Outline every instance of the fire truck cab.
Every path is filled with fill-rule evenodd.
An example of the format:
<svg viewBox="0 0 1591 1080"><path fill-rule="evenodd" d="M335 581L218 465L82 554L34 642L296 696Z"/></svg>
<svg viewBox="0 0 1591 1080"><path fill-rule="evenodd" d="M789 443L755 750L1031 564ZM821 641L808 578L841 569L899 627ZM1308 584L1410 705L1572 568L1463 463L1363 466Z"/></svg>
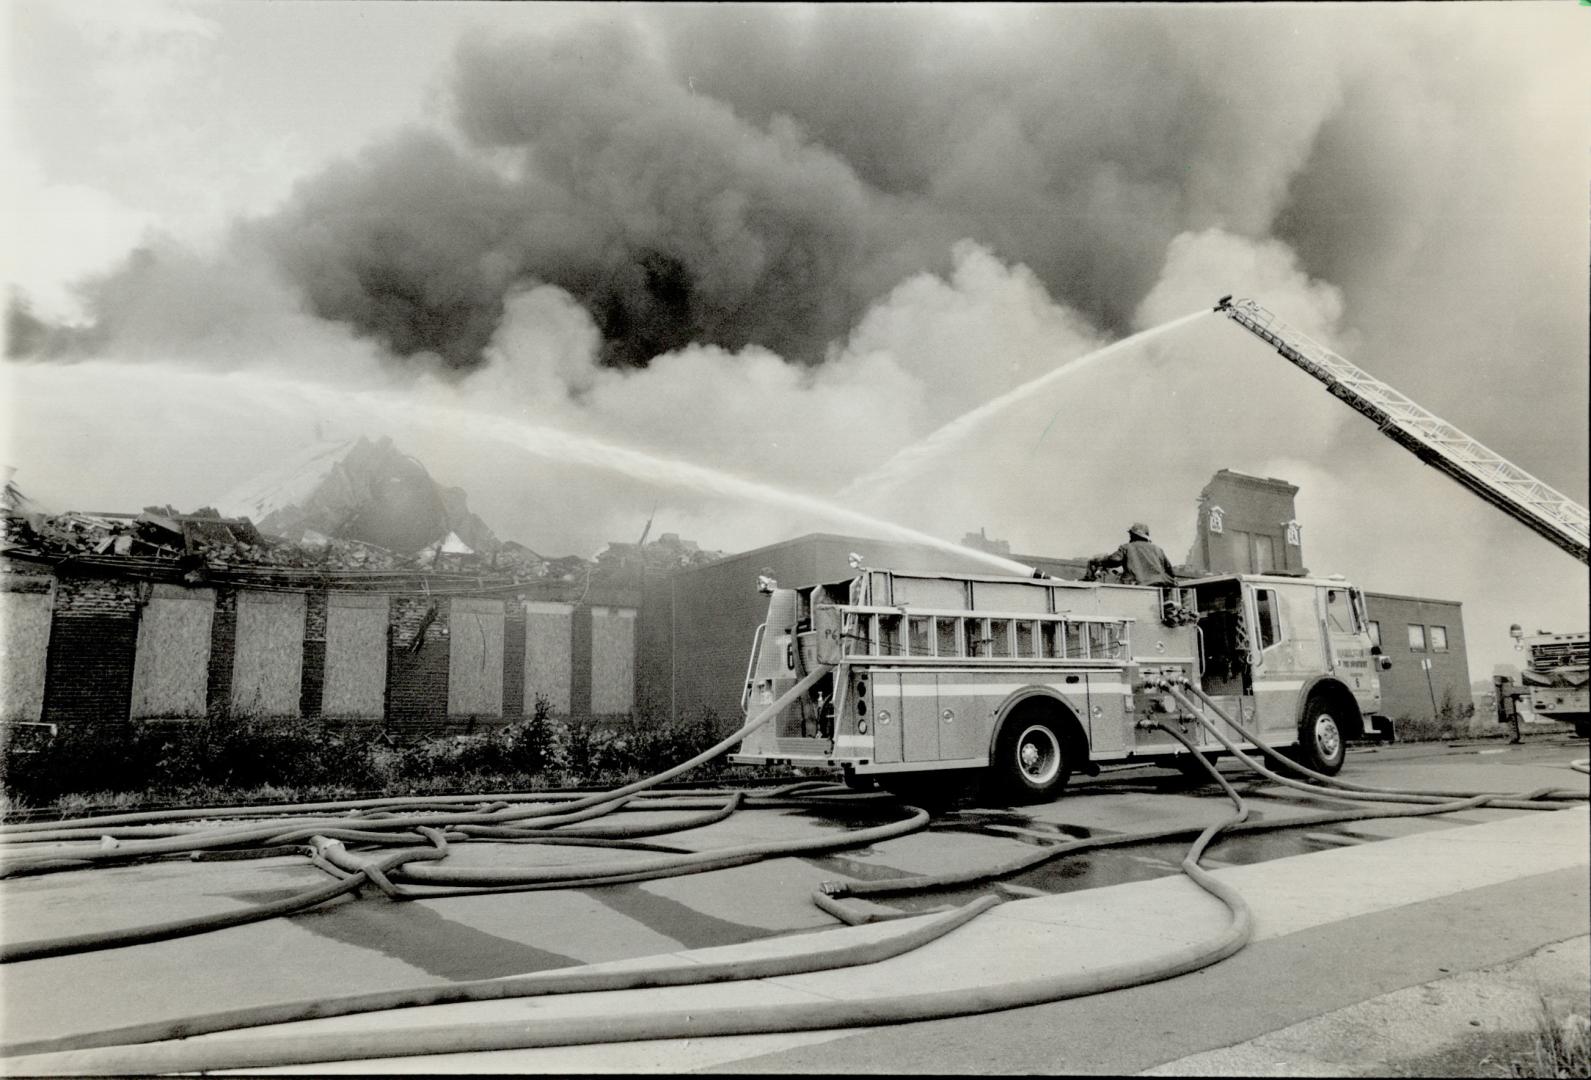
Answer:
<svg viewBox="0 0 1591 1080"><path fill-rule="evenodd" d="M1196 579L1174 589L988 575L863 570L848 580L793 589L771 586L767 620L756 632L741 703L748 713L765 707L819 667L832 668L774 718L746 736L730 761L797 766L834 772L851 782L921 792L952 772L981 771L1014 801L1054 797L1075 770L1096 771L1101 763L1195 764L1184 747L1157 725L1171 722L1210 757L1221 745L1150 680L1184 676L1271 745L1286 748L1308 767L1334 775L1343 765L1346 739L1364 736L1382 725L1378 671L1388 665L1369 638L1362 594L1344 580L1233 574Z"/></svg>

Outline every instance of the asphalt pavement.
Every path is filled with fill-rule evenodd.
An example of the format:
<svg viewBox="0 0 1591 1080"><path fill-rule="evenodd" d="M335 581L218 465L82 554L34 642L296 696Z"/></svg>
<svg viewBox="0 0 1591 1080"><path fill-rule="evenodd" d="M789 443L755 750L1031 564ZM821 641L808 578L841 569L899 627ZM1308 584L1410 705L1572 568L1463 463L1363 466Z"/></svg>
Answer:
<svg viewBox="0 0 1591 1080"><path fill-rule="evenodd" d="M1517 1019L1530 972L1551 970L1554 999L1586 1012L1591 976L1571 972L1589 929L1587 811L1469 810L1436 818L1376 820L1235 839L1216 846L1204 862L1252 908L1254 939L1238 954L1195 973L1129 989L978 1015L890 1026L323 1063L299 1072L983 1072L1346 1075L1388 1070L1402 1052ZM645 966L673 956L708 962L901 934L913 920L841 929L808 899L819 883L987 865L1060 838L1220 819L1228 803L1161 770L1139 769L1083 782L1062 800L1017 812L972 806L938 821L935 829L832 856L776 860L719 872L616 887L394 903L373 898L337 903L322 911L180 940L0 968L1 1029L7 1042L239 1005L586 965ZM716 985L444 1006L281 1025L279 1037L554 1018L869 1001L1015 983L1155 957L1220 932L1228 912L1176 871L1181 844L1099 853L1017 879L1037 895L1008 901L924 949L867 967ZM8 941L258 903L314 884L318 871L289 858L246 863L159 863L0 881ZM1345 778L1390 786L1521 791L1550 784L1584 791L1586 777L1565 768L1586 743L1559 739L1393 747L1352 754ZM755 813L672 838L703 848L845 827L818 813ZM1242 782L1257 815L1283 819L1324 808L1324 800ZM566 861L580 851L479 844L459 848L459 858ZM1433 994L1453 1007L1422 1006Z"/></svg>

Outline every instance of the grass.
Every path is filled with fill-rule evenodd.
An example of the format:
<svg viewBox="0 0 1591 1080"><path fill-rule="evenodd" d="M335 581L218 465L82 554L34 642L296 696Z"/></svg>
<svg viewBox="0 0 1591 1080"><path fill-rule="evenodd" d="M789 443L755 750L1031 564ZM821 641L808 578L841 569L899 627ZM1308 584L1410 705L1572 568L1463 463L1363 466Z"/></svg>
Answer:
<svg viewBox="0 0 1591 1080"><path fill-rule="evenodd" d="M660 772L712 746L723 736L711 713L677 721L628 716L601 721L554 718L543 703L530 717L483 731L398 743L377 726L298 720L253 721L218 718L180 722L140 722L74 735L69 733L44 746L0 755L4 784L0 799L0 818L14 820L80 816L86 814L233 805L339 801L357 798L540 791L572 787L605 788ZM689 773L691 782L768 775L768 769L729 766L719 757Z"/></svg>
<svg viewBox="0 0 1591 1080"><path fill-rule="evenodd" d="M1513 1080L1517 1078L1579 1078L1591 1076L1591 1023L1584 1014L1570 1010L1560 1017L1542 997L1533 1029L1477 1030L1440 1050L1388 1063L1390 1074L1403 1077L1456 1077Z"/></svg>
<svg viewBox="0 0 1591 1080"><path fill-rule="evenodd" d="M1544 1000L1529 1056L1519 1055L1511 1064L1511 1076L1563 1078L1591 1076L1591 1018L1572 1012L1561 1020L1555 1018Z"/></svg>

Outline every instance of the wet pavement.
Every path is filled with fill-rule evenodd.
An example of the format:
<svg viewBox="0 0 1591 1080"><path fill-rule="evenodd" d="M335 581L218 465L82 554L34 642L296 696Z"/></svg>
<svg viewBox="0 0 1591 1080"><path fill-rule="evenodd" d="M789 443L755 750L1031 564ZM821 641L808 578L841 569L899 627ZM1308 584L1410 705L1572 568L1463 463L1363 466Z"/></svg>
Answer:
<svg viewBox="0 0 1591 1080"><path fill-rule="evenodd" d="M844 852L775 859L725 870L625 885L393 902L372 891L289 918L186 939L0 967L0 1032L9 1041L232 1006L507 975L747 943L832 929L837 923L811 903L811 892L830 880L862 881L986 868L1068 840L1174 826L1201 826L1228 816L1230 804L1215 785L1194 785L1172 772L1143 766L1076 781L1063 798L1040 806L1003 808L964 802L923 831ZM163 862L0 880L1 936L21 940L248 907L312 887L326 878L298 856L248 862ZM1387 786L1521 791L1550 784L1584 791L1586 778L1565 768L1567 759L1584 756L1585 743L1558 738L1504 748L1495 743L1393 747L1351 753L1344 779ZM1242 867L1533 814L1529 811L1475 810L1429 818L1376 820L1234 837L1211 847L1206 867ZM1188 844L1176 842L1090 852L1061 858L1007 880L1041 893L1079 893L1174 876ZM899 810L882 798L877 803L841 808L741 812L720 823L661 838L697 850L815 835L891 820ZM470 842L455 849L460 865L529 865L612 860L619 852L597 849ZM1258 820L1288 819L1339 804L1246 779L1238 783ZM984 886L880 900L903 910L920 911L987 893Z"/></svg>

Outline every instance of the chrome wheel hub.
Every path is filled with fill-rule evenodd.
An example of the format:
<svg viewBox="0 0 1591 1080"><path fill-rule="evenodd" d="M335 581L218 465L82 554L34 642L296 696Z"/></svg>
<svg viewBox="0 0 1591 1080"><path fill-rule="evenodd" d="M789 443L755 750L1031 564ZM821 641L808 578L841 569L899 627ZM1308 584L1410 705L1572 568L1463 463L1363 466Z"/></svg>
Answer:
<svg viewBox="0 0 1591 1080"><path fill-rule="evenodd" d="M1024 776L1032 783L1041 785L1050 782L1059 772L1061 760L1060 748L1053 732L1043 725L1033 725L1023 732L1017 744L1017 764Z"/></svg>
<svg viewBox="0 0 1591 1080"><path fill-rule="evenodd" d="M1325 759L1334 759L1342 749L1342 743L1340 733L1333 717L1327 714L1322 714L1315 720L1315 740L1321 757Z"/></svg>

